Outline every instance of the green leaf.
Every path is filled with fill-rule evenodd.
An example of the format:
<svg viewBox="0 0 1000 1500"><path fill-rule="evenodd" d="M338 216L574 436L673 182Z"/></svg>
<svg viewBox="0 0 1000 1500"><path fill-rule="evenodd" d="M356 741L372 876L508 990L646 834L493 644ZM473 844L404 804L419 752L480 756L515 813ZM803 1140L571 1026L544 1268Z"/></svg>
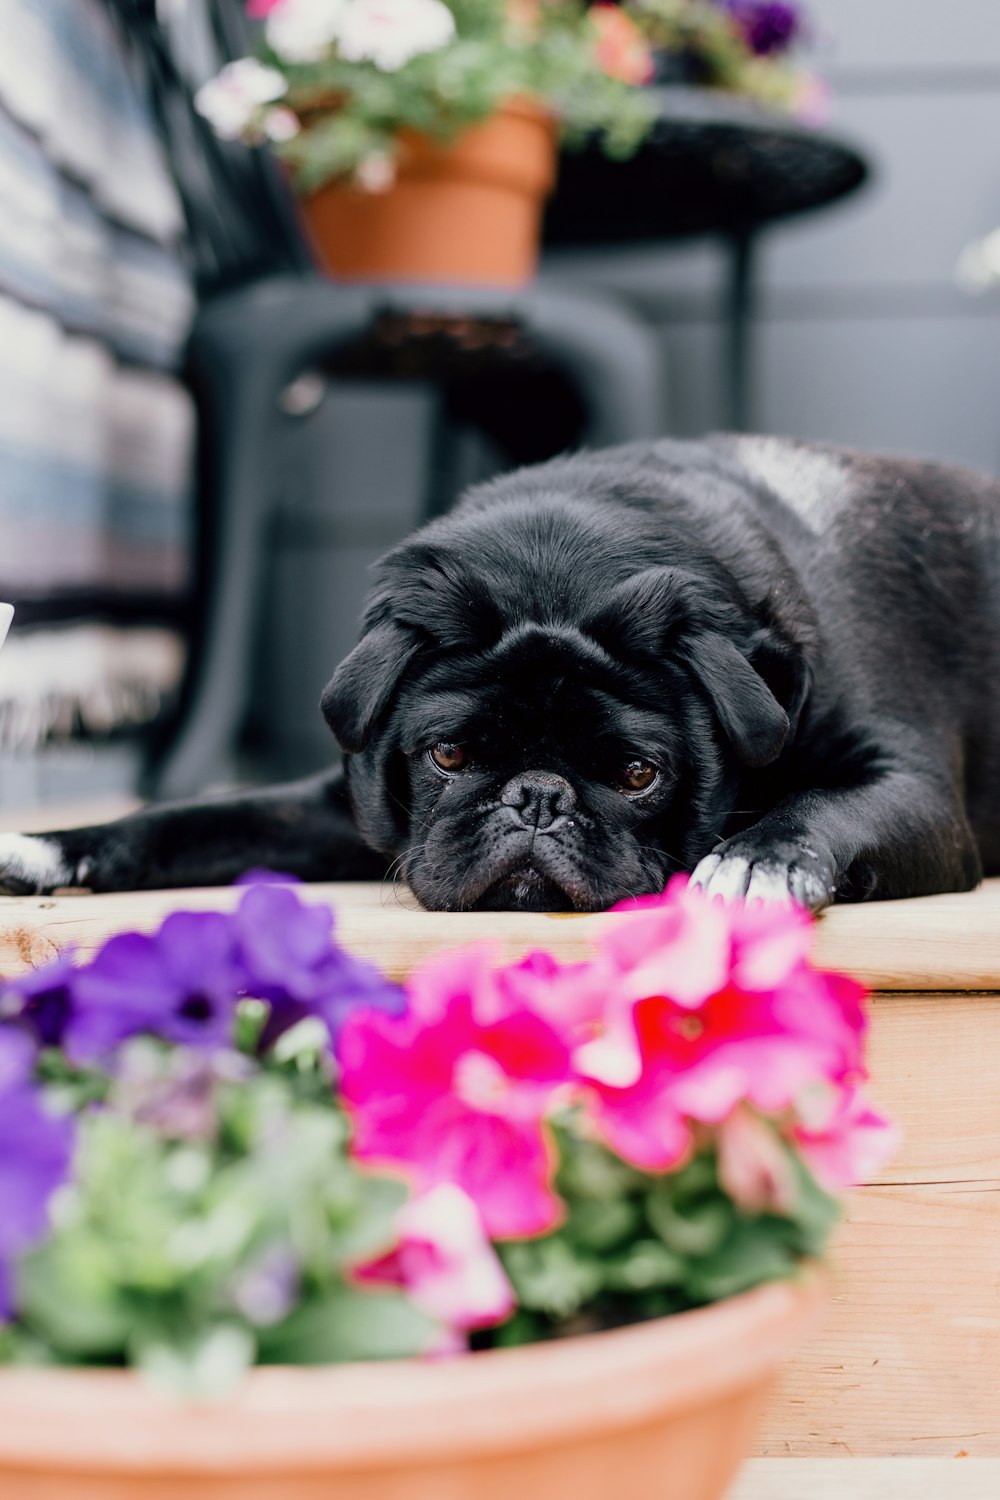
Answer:
<svg viewBox="0 0 1000 1500"><path fill-rule="evenodd" d="M246 1326L230 1323L207 1327L189 1339L175 1342L163 1334L140 1333L132 1342L130 1349L132 1361L157 1385L175 1395L194 1400L217 1400L231 1394L255 1360L255 1340Z"/></svg>
<svg viewBox="0 0 1000 1500"><path fill-rule="evenodd" d="M329 1049L330 1039L326 1024L318 1016L307 1016L281 1035L273 1046L273 1058L279 1064L294 1062L315 1066Z"/></svg>
<svg viewBox="0 0 1000 1500"><path fill-rule="evenodd" d="M790 1148L789 1156L796 1179L796 1195L793 1210L789 1216L795 1229L794 1242L801 1255L813 1257L822 1253L841 1214L840 1204L820 1186L799 1157Z"/></svg>
<svg viewBox="0 0 1000 1500"><path fill-rule="evenodd" d="M570 1243L557 1234L543 1239L505 1244L500 1247L501 1258L515 1289L518 1303L525 1308L542 1312L557 1320L570 1317L599 1292L604 1277L600 1263L576 1251Z"/></svg>
<svg viewBox="0 0 1000 1500"><path fill-rule="evenodd" d="M133 1323L127 1304L120 1294L105 1247L92 1234L76 1233L49 1241L19 1262L16 1281L20 1321L59 1352L78 1358L94 1359L121 1354Z"/></svg>
<svg viewBox="0 0 1000 1500"><path fill-rule="evenodd" d="M565 1231L566 1236L584 1249L600 1253L614 1248L633 1238L640 1228L642 1220L641 1207L631 1199L609 1199L599 1200L579 1199L571 1205Z"/></svg>
<svg viewBox="0 0 1000 1500"><path fill-rule="evenodd" d="M346 1267L362 1263L392 1248L397 1240L396 1217L409 1195L408 1185L401 1179L353 1171L351 1175L355 1193L350 1215L341 1214L333 1222L333 1247L338 1266Z"/></svg>
<svg viewBox="0 0 1000 1500"><path fill-rule="evenodd" d="M563 1196L570 1200L585 1198L601 1201L621 1200L647 1179L597 1142L581 1138L575 1132L576 1122L572 1117L557 1128L560 1163L557 1185Z"/></svg>
<svg viewBox="0 0 1000 1500"><path fill-rule="evenodd" d="M685 1204L678 1202L676 1184L668 1177L652 1189L646 1200L649 1224L668 1249L683 1257L698 1257L710 1254L724 1242L734 1218L734 1211L728 1200L718 1194Z"/></svg>
<svg viewBox="0 0 1000 1500"><path fill-rule="evenodd" d="M779 1220L760 1219L740 1221L725 1244L715 1251L691 1264L686 1282L687 1289L696 1300L710 1302L734 1295L766 1282L787 1277L795 1271L800 1259L787 1241L786 1231Z"/></svg>
<svg viewBox="0 0 1000 1500"><path fill-rule="evenodd" d="M609 1289L622 1292L636 1292L659 1288L679 1286L684 1280L687 1264L684 1258L674 1253L658 1240L646 1239L634 1243L626 1253L605 1263L604 1282Z"/></svg>
<svg viewBox="0 0 1000 1500"><path fill-rule="evenodd" d="M254 999L244 999L237 1005L235 1014L234 1037L235 1045L239 1051L252 1056L256 1054L260 1037L269 1013L270 1008L267 1003Z"/></svg>
<svg viewBox="0 0 1000 1500"><path fill-rule="evenodd" d="M544 1339L549 1331L548 1325L536 1314L519 1308L506 1322L489 1331L488 1347L516 1347L538 1342Z"/></svg>
<svg viewBox="0 0 1000 1500"><path fill-rule="evenodd" d="M330 1289L323 1297L300 1304L286 1321L260 1333L260 1356L263 1363L316 1364L403 1358L425 1352L433 1343L440 1327L398 1293L386 1291L367 1291L341 1284Z"/></svg>

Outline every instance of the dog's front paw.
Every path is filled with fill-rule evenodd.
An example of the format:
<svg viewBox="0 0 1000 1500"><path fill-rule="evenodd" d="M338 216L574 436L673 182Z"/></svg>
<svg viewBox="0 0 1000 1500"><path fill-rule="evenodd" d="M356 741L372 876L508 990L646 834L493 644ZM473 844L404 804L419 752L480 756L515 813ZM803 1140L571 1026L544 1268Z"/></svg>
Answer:
<svg viewBox="0 0 1000 1500"><path fill-rule="evenodd" d="M837 871L832 854L818 845L757 838L751 832L726 841L698 863L691 877L691 883L704 889L707 894L729 900L742 898L784 904L794 902L816 913L832 902L835 894Z"/></svg>
<svg viewBox="0 0 1000 1500"><path fill-rule="evenodd" d="M71 865L60 842L49 837L3 832L0 836L0 893L17 895L48 893L56 889L79 883L79 871Z"/></svg>

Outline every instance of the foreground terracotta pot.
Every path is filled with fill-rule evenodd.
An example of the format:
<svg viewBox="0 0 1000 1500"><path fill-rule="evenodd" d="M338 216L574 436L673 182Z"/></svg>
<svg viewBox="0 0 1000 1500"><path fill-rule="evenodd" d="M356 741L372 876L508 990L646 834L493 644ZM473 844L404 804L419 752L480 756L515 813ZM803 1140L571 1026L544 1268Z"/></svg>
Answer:
<svg viewBox="0 0 1000 1500"><path fill-rule="evenodd" d="M0 1370L0 1494L7 1500L363 1500L610 1500L717 1500L752 1441L754 1424L776 1369L814 1319L822 1295L820 1280L810 1275L797 1284L774 1284L707 1309L613 1332L545 1345L426 1364L406 1362L321 1368L265 1368L254 1371L235 1398L217 1406L187 1406L158 1394L129 1372Z"/></svg>
<svg viewBox="0 0 1000 1500"><path fill-rule="evenodd" d="M336 182L303 200L302 208L311 239L324 267L340 280L452 282L517 286L529 280L536 269L542 206L555 181L556 156L555 131L551 117L529 102L514 101L482 124L467 131L452 146L442 146L414 134L405 134L397 179L389 191L374 193Z"/></svg>

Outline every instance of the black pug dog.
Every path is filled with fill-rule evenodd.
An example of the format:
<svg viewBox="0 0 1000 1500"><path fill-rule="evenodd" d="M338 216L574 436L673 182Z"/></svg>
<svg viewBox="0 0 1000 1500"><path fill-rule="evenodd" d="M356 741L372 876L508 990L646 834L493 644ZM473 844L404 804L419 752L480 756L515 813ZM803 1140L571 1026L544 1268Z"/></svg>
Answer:
<svg viewBox="0 0 1000 1500"><path fill-rule="evenodd" d="M660 890L673 871L687 871L712 894L795 900L815 910L829 903L968 889L1000 861L1000 485L956 468L875 458L786 440L721 436L694 443L665 441L564 458L486 483L378 563L358 645L327 685L321 707L344 752L344 770L279 789L144 811L114 824L32 838L10 834L0 842L0 879L20 893L81 884L100 891L227 882L249 866L269 866L312 879L375 878L395 867L427 908L595 911L633 894Z"/></svg>

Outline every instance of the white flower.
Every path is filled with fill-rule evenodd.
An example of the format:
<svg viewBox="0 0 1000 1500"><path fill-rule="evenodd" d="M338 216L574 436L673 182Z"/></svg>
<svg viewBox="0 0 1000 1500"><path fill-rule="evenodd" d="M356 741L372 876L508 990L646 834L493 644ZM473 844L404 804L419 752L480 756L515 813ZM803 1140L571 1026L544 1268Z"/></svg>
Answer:
<svg viewBox="0 0 1000 1500"><path fill-rule="evenodd" d="M385 152L373 151L361 161L355 170L355 181L359 187L368 192L377 193L386 191L393 185L396 175L396 166L392 157Z"/></svg>
<svg viewBox="0 0 1000 1500"><path fill-rule="evenodd" d="M300 123L294 112L286 108L279 106L268 110L263 123L264 132L270 140L279 143L288 141L296 137L300 132Z"/></svg>
<svg viewBox="0 0 1000 1500"><path fill-rule="evenodd" d="M218 135L224 139L236 139L246 130L259 106L279 98L285 93L286 83L281 74L273 69L265 67L254 59L247 57L232 62L225 66L216 77L206 82L195 94L195 107L211 124Z"/></svg>
<svg viewBox="0 0 1000 1500"><path fill-rule="evenodd" d="M1000 230L995 230L984 238L975 241L965 247L960 256L956 268L956 278L961 289L972 294L980 294L1000 287Z"/></svg>
<svg viewBox="0 0 1000 1500"><path fill-rule="evenodd" d="M273 51L284 60L293 63L306 63L318 60L324 56L338 36L347 0L284 0L268 16L265 28L266 39Z"/></svg>
<svg viewBox="0 0 1000 1500"><path fill-rule="evenodd" d="M439 0L351 0L338 27L338 50L340 57L348 61L370 61L383 71L396 71L417 55L438 50L451 40L455 32L455 22L451 10Z"/></svg>

